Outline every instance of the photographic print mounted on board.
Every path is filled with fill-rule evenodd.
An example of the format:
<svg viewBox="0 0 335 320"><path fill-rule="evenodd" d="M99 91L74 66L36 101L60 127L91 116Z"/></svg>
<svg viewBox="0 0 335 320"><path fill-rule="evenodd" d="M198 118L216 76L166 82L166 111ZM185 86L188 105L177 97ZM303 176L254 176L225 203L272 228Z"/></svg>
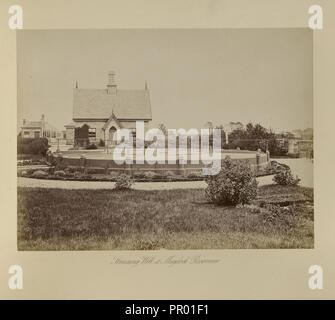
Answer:
<svg viewBox="0 0 335 320"><path fill-rule="evenodd" d="M243 249L314 248L313 163L313 32L306 28L283 29L173 29L81 30L19 30L17 39L18 75L17 161L18 189L18 250L139 250L180 249Z"/></svg>

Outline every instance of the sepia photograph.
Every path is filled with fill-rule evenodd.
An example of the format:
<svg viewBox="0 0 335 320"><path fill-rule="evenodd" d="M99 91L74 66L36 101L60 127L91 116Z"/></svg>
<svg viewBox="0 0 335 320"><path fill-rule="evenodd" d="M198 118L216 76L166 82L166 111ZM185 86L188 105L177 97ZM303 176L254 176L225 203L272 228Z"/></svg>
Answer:
<svg viewBox="0 0 335 320"><path fill-rule="evenodd" d="M120 250L197 249L245 249L314 248L313 165L313 32L307 28L260 29L200 29L40 30L19 30L17 36L18 91L17 136L17 159L18 193L17 230L18 250Z"/></svg>
<svg viewBox="0 0 335 320"><path fill-rule="evenodd" d="M332 163L335 153L333 146L335 49L335 2L330 0L307 1L269 0L94 0L18 0L1 0L0 5L0 69L2 131L0 225L0 300L110 300L106 310L114 318L189 318L214 319L225 310L225 300L255 300L310 300L333 299L335 290L334 194L335 182Z"/></svg>

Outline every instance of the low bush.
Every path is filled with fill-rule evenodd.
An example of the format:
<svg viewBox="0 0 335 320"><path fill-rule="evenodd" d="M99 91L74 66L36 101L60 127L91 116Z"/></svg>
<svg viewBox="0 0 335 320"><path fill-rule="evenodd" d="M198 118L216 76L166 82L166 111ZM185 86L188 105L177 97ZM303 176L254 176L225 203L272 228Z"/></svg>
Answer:
<svg viewBox="0 0 335 320"><path fill-rule="evenodd" d="M166 172L164 171L160 171L162 172L155 172L153 178L152 176L152 180L167 180L168 177Z"/></svg>
<svg viewBox="0 0 335 320"><path fill-rule="evenodd" d="M86 173L82 173L80 177L81 180L87 181L94 180L94 179L91 175Z"/></svg>
<svg viewBox="0 0 335 320"><path fill-rule="evenodd" d="M48 162L43 158L39 159L35 159L25 160L20 160L17 162L18 166L22 166L37 165L48 165Z"/></svg>
<svg viewBox="0 0 335 320"><path fill-rule="evenodd" d="M87 145L85 149L88 150L94 150L99 148L94 144L92 143L93 144L89 144L88 147Z"/></svg>
<svg viewBox="0 0 335 320"><path fill-rule="evenodd" d="M32 175L32 176L37 178L41 177L45 177L48 176L48 173L42 170L37 170L33 172Z"/></svg>
<svg viewBox="0 0 335 320"><path fill-rule="evenodd" d="M60 156L53 158L55 159L54 164L55 162L55 171L65 171L67 169L67 165L64 162L64 160L62 156L60 154Z"/></svg>
<svg viewBox="0 0 335 320"><path fill-rule="evenodd" d="M105 169L103 168L89 168L85 169L85 172L88 174L103 174L105 173Z"/></svg>
<svg viewBox="0 0 335 320"><path fill-rule="evenodd" d="M80 167L72 167L68 166L63 170L67 173L74 173L78 172L79 173L83 172L83 169Z"/></svg>
<svg viewBox="0 0 335 320"><path fill-rule="evenodd" d="M173 180L176 175L171 171L167 171L165 172L166 178L169 182L170 181Z"/></svg>
<svg viewBox="0 0 335 320"><path fill-rule="evenodd" d="M67 176L72 177L73 177L78 180L86 181L90 181L95 179L89 174L81 172L77 171L79 172L74 172L72 175L71 173L67 174Z"/></svg>
<svg viewBox="0 0 335 320"><path fill-rule="evenodd" d="M195 172L190 172L187 174L187 178L192 179L202 178L204 177L201 172L199 172L193 171Z"/></svg>
<svg viewBox="0 0 335 320"><path fill-rule="evenodd" d="M145 172L141 171L137 171L139 172L136 172L133 174L134 178L139 179L143 179L147 176L145 176Z"/></svg>
<svg viewBox="0 0 335 320"><path fill-rule="evenodd" d="M74 175L76 174L69 172L65 172L65 177L70 178L74 178Z"/></svg>
<svg viewBox="0 0 335 320"><path fill-rule="evenodd" d="M121 174L117 176L116 179L115 189L120 190L130 189L134 181L133 180L129 175L125 174Z"/></svg>
<svg viewBox="0 0 335 320"><path fill-rule="evenodd" d="M57 170L59 171L55 171L54 174L54 175L59 176L66 176L66 172L62 170Z"/></svg>
<svg viewBox="0 0 335 320"><path fill-rule="evenodd" d="M227 156L223 161L221 171L216 175L210 175L205 177L205 181L207 182L206 194L206 198L211 202L218 205L233 205L251 203L249 202L257 197L257 183L250 165L244 162L238 161L234 162Z"/></svg>
<svg viewBox="0 0 335 320"><path fill-rule="evenodd" d="M28 175L27 171L23 170L24 171L20 171L18 172L20 176L27 176Z"/></svg>
<svg viewBox="0 0 335 320"><path fill-rule="evenodd" d="M276 225L280 225L282 229L291 230L297 226L302 218L302 214L298 212L301 210L298 206L289 206L283 207L275 205L269 204L261 211L261 215L263 222L263 224L268 225L272 227Z"/></svg>
<svg viewBox="0 0 335 320"><path fill-rule="evenodd" d="M145 171L145 178L149 180L151 180L157 175L155 173L151 171L147 171L146 173Z"/></svg>
<svg viewBox="0 0 335 320"><path fill-rule="evenodd" d="M75 178L81 178L83 175L84 174L79 171L75 171L73 174Z"/></svg>
<svg viewBox="0 0 335 320"><path fill-rule="evenodd" d="M275 176L274 175L273 181L278 184L281 185L291 185L295 186L299 184L300 180L297 175L295 179L290 169L289 169L278 172Z"/></svg>
<svg viewBox="0 0 335 320"><path fill-rule="evenodd" d="M117 178L115 177L119 176L119 172L113 171L112 170L109 174L112 178Z"/></svg>
<svg viewBox="0 0 335 320"><path fill-rule="evenodd" d="M47 139L45 138L23 138L19 136L17 140L17 153L20 154L28 154L41 155L45 156L50 146Z"/></svg>

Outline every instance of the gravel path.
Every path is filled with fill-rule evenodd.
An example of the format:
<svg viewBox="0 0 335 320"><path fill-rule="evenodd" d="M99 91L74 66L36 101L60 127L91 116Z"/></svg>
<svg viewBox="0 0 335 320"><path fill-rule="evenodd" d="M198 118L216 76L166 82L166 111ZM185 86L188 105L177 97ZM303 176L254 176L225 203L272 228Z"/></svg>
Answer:
<svg viewBox="0 0 335 320"><path fill-rule="evenodd" d="M82 181L72 181L50 180L28 178L22 177L17 177L17 185L21 187L46 188L76 189L113 189L115 184L114 182L104 182L90 181L86 182ZM206 188L206 183L203 181L192 181L188 182L135 182L132 188L138 190L158 190L181 189L191 189ZM272 176L258 177L259 185L272 184Z"/></svg>

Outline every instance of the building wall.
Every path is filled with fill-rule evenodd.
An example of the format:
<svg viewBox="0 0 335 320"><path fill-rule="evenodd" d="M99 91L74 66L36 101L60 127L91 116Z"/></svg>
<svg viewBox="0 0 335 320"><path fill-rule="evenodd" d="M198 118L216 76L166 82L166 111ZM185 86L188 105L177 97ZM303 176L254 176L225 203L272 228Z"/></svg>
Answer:
<svg viewBox="0 0 335 320"><path fill-rule="evenodd" d="M95 142L99 143L100 139L106 141L104 140L109 139L109 135L107 131L106 134L106 138L104 132L102 129L106 122L107 121L76 121L78 120L74 121L76 127L80 127L86 124L92 129L96 129L95 130L96 133L95 138L90 138L90 142ZM74 144L74 141L75 129L71 127L67 128L66 129L66 136L67 144ZM136 129L136 121L119 121L121 125L123 128L132 129ZM144 127L145 133L148 129L149 122L145 121Z"/></svg>
<svg viewBox="0 0 335 320"><path fill-rule="evenodd" d="M35 132L39 132L39 136L41 139L42 135L42 130L37 128L35 129L22 129L22 137L27 138L35 138Z"/></svg>
<svg viewBox="0 0 335 320"><path fill-rule="evenodd" d="M95 139L98 143L100 140L100 139L104 140L104 133L102 129L105 123L105 121L75 121L76 127L80 127L86 124L92 129L95 129L96 135L94 139L92 138L89 140L93 142ZM74 128L73 130L73 140L74 138Z"/></svg>
<svg viewBox="0 0 335 320"><path fill-rule="evenodd" d="M298 154L299 150L298 149L298 144L296 140L294 139L290 139L288 143L288 154L293 155L294 155Z"/></svg>
<svg viewBox="0 0 335 320"><path fill-rule="evenodd" d="M74 127L66 127L66 144L69 145L73 145L74 143Z"/></svg>
<svg viewBox="0 0 335 320"><path fill-rule="evenodd" d="M123 128L132 129L136 129L136 121L121 121L123 120L119 121L120 123ZM149 121L144 121L144 127L145 133L148 129Z"/></svg>
<svg viewBox="0 0 335 320"><path fill-rule="evenodd" d="M22 137L27 138L35 138L35 133L39 132L39 138L46 138L50 141L57 138L57 131L42 130L42 128L33 128L35 129L30 128L26 129L25 128L21 130Z"/></svg>

